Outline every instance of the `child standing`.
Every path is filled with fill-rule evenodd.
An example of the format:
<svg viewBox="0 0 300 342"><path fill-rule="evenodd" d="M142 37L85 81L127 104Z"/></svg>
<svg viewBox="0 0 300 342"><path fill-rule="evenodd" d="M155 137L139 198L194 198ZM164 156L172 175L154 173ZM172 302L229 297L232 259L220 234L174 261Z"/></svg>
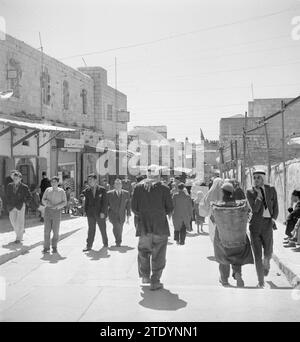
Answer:
<svg viewBox="0 0 300 342"><path fill-rule="evenodd" d="M200 210L199 206L204 197L204 195L202 191L198 191L197 193L197 197L194 201L195 219L195 220L197 227L197 234L200 234L199 228L200 226L201 233L204 233L203 229L203 225L205 221L205 216L202 216L202 212Z"/></svg>

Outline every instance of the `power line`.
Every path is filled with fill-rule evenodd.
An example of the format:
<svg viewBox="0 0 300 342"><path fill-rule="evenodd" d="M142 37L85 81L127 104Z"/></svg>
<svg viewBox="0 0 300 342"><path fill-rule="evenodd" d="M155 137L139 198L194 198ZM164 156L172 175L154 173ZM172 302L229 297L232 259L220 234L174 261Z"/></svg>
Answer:
<svg viewBox="0 0 300 342"><path fill-rule="evenodd" d="M126 45L114 48L87 53L83 54L79 54L60 58L60 60L64 60L78 57L95 55L96 54L101 54L114 51L133 48L149 45L157 43L168 40L174 39L185 36L190 35L196 34L202 32L206 32L212 30L223 28L235 25L249 22L263 19L265 18L274 16L291 11L300 7L295 6L287 9L258 16L253 17L246 19L234 21L234 22L217 25L200 29L181 33L172 35L149 41L133 44Z"/></svg>
<svg viewBox="0 0 300 342"><path fill-rule="evenodd" d="M184 80L195 79L195 77L209 75L213 74L217 74L229 72L235 72L240 71L257 69L264 68L280 67L289 65L300 64L300 60L294 60L292 61L288 61L284 63L277 64L271 65L268 64L255 66L242 68L222 70L212 71L209 72L195 73L193 75L179 76L168 78L165 77L164 79L169 80L175 81L176 80ZM151 81L147 80L147 84ZM154 82L158 82L155 79ZM161 83L162 79L160 79Z"/></svg>

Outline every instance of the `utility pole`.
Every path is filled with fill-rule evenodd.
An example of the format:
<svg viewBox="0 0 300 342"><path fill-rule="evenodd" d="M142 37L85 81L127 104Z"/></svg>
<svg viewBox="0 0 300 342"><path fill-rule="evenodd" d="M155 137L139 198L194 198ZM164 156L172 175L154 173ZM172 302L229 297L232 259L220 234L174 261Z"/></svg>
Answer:
<svg viewBox="0 0 300 342"><path fill-rule="evenodd" d="M243 159L242 176L243 177L242 182L244 191L246 191L246 141L247 123L247 110L245 113L244 127L243 130Z"/></svg>
<svg viewBox="0 0 300 342"><path fill-rule="evenodd" d="M251 88L252 98L252 102L254 99L254 90L253 83L251 83Z"/></svg>
<svg viewBox="0 0 300 342"><path fill-rule="evenodd" d="M234 143L235 145L235 161L236 173L236 177L235 177L238 181L239 177L239 172L238 157L238 144L236 139Z"/></svg>
<svg viewBox="0 0 300 342"><path fill-rule="evenodd" d="M115 109L116 135L116 172L118 177L119 175L119 167L120 159L119 161L120 156L119 151L119 141L118 122L118 110L117 105L118 107L117 90L117 59L115 56L115 102Z"/></svg>
<svg viewBox="0 0 300 342"><path fill-rule="evenodd" d="M42 41L41 37L41 33L39 32L40 47L41 53L41 77L40 88L41 96L40 111L41 119L43 116L43 91L44 73L44 55Z"/></svg>
<svg viewBox="0 0 300 342"><path fill-rule="evenodd" d="M268 138L267 124L265 121L264 124L265 136L266 140L267 154L268 171L268 183L270 183L271 168L270 151L269 136Z"/></svg>
<svg viewBox="0 0 300 342"><path fill-rule="evenodd" d="M40 98L41 98L40 105L40 117L43 118L43 95L44 75L44 53L41 35L40 31L39 33L39 37L41 53L41 71L40 90L41 95ZM37 184L38 183L39 183L39 171L40 165L39 167L40 148L40 133L38 132L36 137L37 149L36 169Z"/></svg>
<svg viewBox="0 0 300 342"><path fill-rule="evenodd" d="M283 183L284 201L284 214L285 214L287 209L286 200L286 172L285 153L285 125L284 116L285 106L284 101L281 101L281 108L282 126L282 153L283 171Z"/></svg>

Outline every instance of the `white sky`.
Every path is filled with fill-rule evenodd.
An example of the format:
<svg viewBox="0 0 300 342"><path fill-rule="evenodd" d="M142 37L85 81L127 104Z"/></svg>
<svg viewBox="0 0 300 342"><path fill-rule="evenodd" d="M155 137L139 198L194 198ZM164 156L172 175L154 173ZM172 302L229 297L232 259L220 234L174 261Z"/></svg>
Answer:
<svg viewBox="0 0 300 342"><path fill-rule="evenodd" d="M291 38L292 18L300 15L300 0L115 0L0 0L0 15L6 19L6 32L38 49L39 45L38 31L42 33L44 52L58 59L75 55L83 55L88 66L102 66L108 70L108 79L111 86L115 85L114 62L116 56L118 67L118 89L128 96L128 109L131 113L130 127L137 125L167 125L169 138L183 139L187 136L192 140L198 140L200 127L208 139L218 139L220 118L244 113L247 108L247 102L252 99L251 85L253 81L255 98L292 97L299 95L300 85L300 40L296 41ZM140 46L84 56L85 54L158 40L167 37L171 38ZM76 68L84 65L81 57L63 59L64 63ZM260 17L282 11L282 13L262 18Z"/></svg>

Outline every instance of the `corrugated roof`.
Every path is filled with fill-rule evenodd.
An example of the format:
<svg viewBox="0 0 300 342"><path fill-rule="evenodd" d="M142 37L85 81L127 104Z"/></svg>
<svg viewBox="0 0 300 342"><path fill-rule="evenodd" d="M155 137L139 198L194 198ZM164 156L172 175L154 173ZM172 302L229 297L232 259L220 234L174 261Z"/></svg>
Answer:
<svg viewBox="0 0 300 342"><path fill-rule="evenodd" d="M66 127L53 126L53 125L42 123L37 123L15 120L4 118L0 118L0 123L6 124L6 125L18 128L30 129L42 131L47 131L68 132L74 132L77 130Z"/></svg>

